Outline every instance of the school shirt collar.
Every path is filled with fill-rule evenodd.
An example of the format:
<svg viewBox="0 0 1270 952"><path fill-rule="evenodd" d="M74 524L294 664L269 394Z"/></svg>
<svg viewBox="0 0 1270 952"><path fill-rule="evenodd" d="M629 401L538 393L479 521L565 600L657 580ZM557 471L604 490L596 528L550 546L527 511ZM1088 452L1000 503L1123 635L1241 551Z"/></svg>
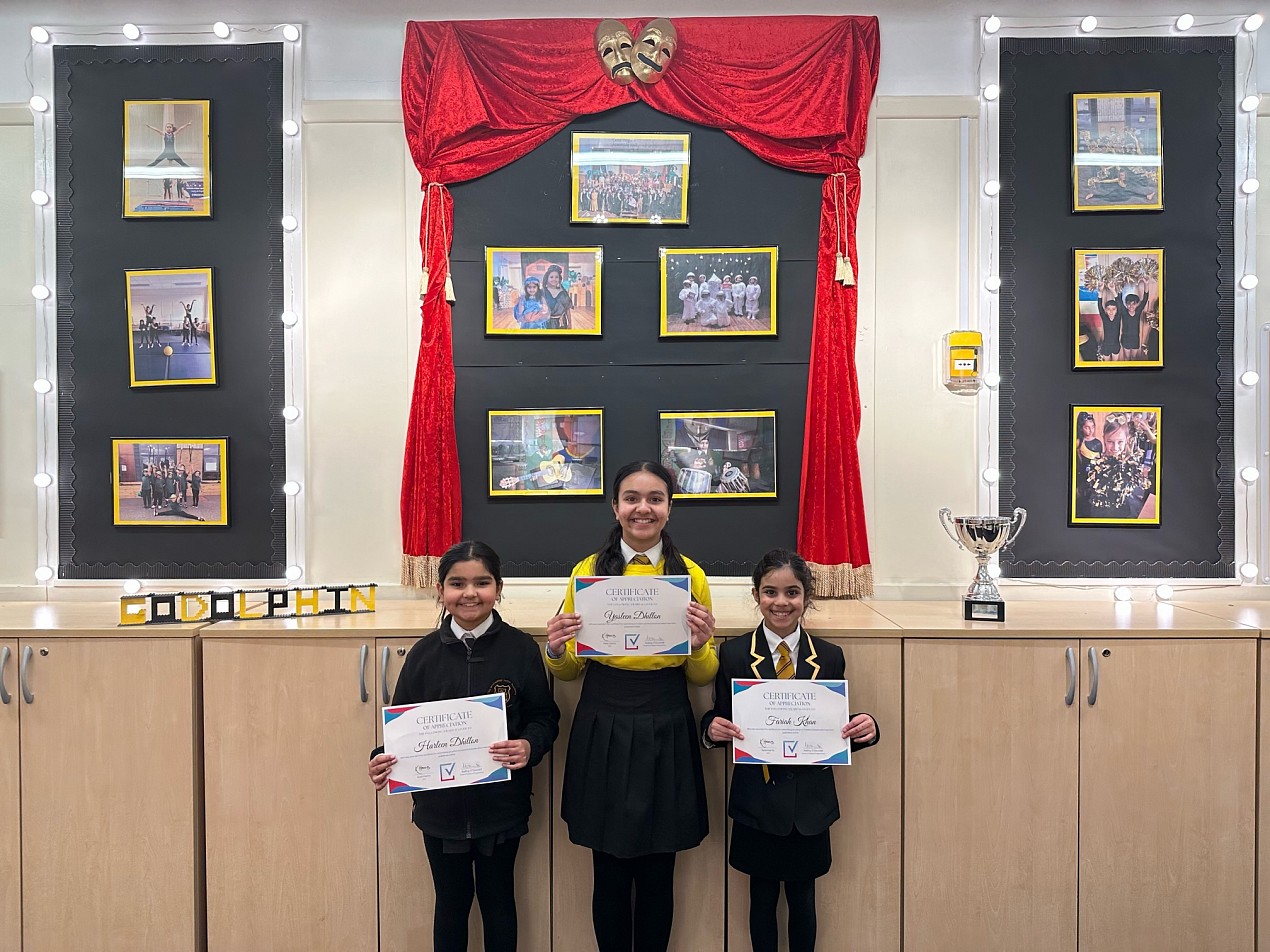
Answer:
<svg viewBox="0 0 1270 952"><path fill-rule="evenodd" d="M660 541L643 553L641 553L647 556L653 566L658 565L662 557L663 543ZM625 561L628 565L634 557L640 553L630 547L623 538L620 542L621 550Z"/></svg>
<svg viewBox="0 0 1270 952"><path fill-rule="evenodd" d="M775 666L778 662L778 646L783 640L789 651L792 663L796 666L798 662L798 653L801 631L801 626L797 627L787 638L783 639L769 628L764 621L761 626L767 641L768 649Z"/></svg>
<svg viewBox="0 0 1270 952"><path fill-rule="evenodd" d="M452 616L450 619L450 627L452 632L457 639L462 640L466 637L470 637L474 640L485 634L493 625L495 619L495 615L492 611L488 617L471 631L465 631Z"/></svg>

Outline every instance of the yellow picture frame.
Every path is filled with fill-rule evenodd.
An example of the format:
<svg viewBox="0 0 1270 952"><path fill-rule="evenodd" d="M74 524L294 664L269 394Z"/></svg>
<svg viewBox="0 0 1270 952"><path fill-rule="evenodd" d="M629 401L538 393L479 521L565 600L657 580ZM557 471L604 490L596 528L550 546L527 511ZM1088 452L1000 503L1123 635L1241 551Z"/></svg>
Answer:
<svg viewBox="0 0 1270 952"><path fill-rule="evenodd" d="M210 148L210 99L146 99L123 101L123 134L122 205L124 218L211 218L213 197Z"/></svg>
<svg viewBox="0 0 1270 952"><path fill-rule="evenodd" d="M486 336L602 336L602 288L603 246L544 247L486 246ZM528 294L529 286L536 280L538 285L533 299ZM559 273L558 288L553 286L552 272Z"/></svg>
<svg viewBox="0 0 1270 952"><path fill-rule="evenodd" d="M777 477L776 415L775 410L732 410L728 411L664 411L659 413L659 459L677 479L672 499L776 499L778 494ZM737 423L756 423L751 429Z"/></svg>
<svg viewBox="0 0 1270 952"><path fill-rule="evenodd" d="M1162 408L1157 405L1071 405L1069 525L1159 525L1161 516L1160 496Z"/></svg>
<svg viewBox="0 0 1270 952"><path fill-rule="evenodd" d="M1161 111L1161 93L1156 91L1072 93L1072 160L1073 212L1132 211L1157 211L1163 209L1164 180Z"/></svg>
<svg viewBox="0 0 1270 952"><path fill-rule="evenodd" d="M1077 369L1119 370L1141 368L1160 368L1164 366L1164 248L1113 249L1077 248L1073 254L1073 288L1075 317L1073 347L1073 366ZM1108 328L1114 328L1115 342L1108 341Z"/></svg>
<svg viewBox="0 0 1270 952"><path fill-rule="evenodd" d="M599 408L488 409L488 496L493 497L530 497L591 496L604 495L603 447L603 410Z"/></svg>
<svg viewBox="0 0 1270 952"><path fill-rule="evenodd" d="M114 526L127 526L203 528L228 525L229 510L228 491L227 438L182 439L140 438L112 438L112 489ZM149 471L161 465L172 474L172 484L160 483L161 488L149 488L144 477L159 475ZM197 489L192 476L196 471L200 476ZM185 468L184 486L180 479L180 468Z"/></svg>
<svg viewBox="0 0 1270 952"><path fill-rule="evenodd" d="M584 224L637 224L664 225L688 223L688 198L691 157L691 134L572 132L571 138L570 172L571 186L570 222Z"/></svg>
<svg viewBox="0 0 1270 952"><path fill-rule="evenodd" d="M133 388L205 385L217 384L212 268L171 269L129 270L125 272L126 313L128 326L130 383Z"/></svg>
<svg viewBox="0 0 1270 952"><path fill-rule="evenodd" d="M731 246L719 247L659 248L660 292L660 337L773 337L777 335L777 277L779 246ZM735 313L739 305L729 269L741 269L746 276L745 283L748 287L755 270L761 273L760 293L752 317L749 297L741 297L745 304L745 316ZM684 299L682 295L690 290L687 276L700 277L703 269L708 270L711 277L699 284L712 286L717 278L725 307L717 307L718 296L714 296L715 307L704 311L701 306L709 300L698 290L695 298Z"/></svg>

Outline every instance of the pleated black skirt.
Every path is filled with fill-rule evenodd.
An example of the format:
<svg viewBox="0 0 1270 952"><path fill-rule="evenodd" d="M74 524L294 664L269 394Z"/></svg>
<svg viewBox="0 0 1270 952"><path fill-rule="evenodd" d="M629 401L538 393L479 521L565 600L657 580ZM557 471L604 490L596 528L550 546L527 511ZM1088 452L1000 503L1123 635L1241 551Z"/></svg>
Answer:
<svg viewBox="0 0 1270 952"><path fill-rule="evenodd" d="M732 825L729 852L729 864L740 872L756 877L782 881L815 879L829 872L832 860L829 829L810 835L803 835L795 831L783 836L763 832L735 820Z"/></svg>
<svg viewBox="0 0 1270 952"><path fill-rule="evenodd" d="M700 844L709 830L699 742L682 666L646 671L634 671L594 662L587 665L577 711L570 735L563 783L561 812L573 843L624 858L685 850Z"/></svg>

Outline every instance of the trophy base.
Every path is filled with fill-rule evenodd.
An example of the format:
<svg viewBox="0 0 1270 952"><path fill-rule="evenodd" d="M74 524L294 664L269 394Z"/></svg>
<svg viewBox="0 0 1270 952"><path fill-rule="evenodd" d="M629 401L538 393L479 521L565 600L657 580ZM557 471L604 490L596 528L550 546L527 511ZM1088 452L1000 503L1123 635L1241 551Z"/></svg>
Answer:
<svg viewBox="0 0 1270 952"><path fill-rule="evenodd" d="M969 621L1004 622L1006 618L1005 601L977 598L963 597L964 620Z"/></svg>

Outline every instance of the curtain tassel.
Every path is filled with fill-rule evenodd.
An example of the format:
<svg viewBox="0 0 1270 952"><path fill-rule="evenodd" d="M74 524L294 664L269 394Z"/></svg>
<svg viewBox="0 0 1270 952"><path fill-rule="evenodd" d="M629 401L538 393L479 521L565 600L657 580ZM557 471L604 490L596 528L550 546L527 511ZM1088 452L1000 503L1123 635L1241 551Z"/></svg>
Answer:
<svg viewBox="0 0 1270 952"><path fill-rule="evenodd" d="M445 300L450 303L455 303L456 299L449 264L449 260L447 257L446 268L446 275L444 285Z"/></svg>
<svg viewBox="0 0 1270 952"><path fill-rule="evenodd" d="M856 282L855 274L849 259L846 255L839 253L838 258L837 273L837 280L845 287L850 287L855 286Z"/></svg>
<svg viewBox="0 0 1270 952"><path fill-rule="evenodd" d="M419 298L421 302L426 298L427 290L430 279L430 274L429 269L425 266L422 270L419 288Z"/></svg>

